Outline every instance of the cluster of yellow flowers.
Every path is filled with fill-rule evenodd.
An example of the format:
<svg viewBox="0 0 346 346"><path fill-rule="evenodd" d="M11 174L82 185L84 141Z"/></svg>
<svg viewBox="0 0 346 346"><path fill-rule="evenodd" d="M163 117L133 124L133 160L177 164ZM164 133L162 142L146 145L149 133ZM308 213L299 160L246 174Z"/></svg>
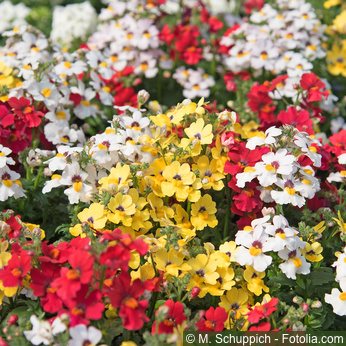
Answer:
<svg viewBox="0 0 346 346"><path fill-rule="evenodd" d="M327 63L328 71L333 75L340 75L346 78L346 35L346 15L346 3L341 0L329 0L324 3L324 7L329 10L331 7L338 6L340 7L340 12L334 19L331 25L328 27L327 32L333 39L333 42L331 48L327 53Z"/></svg>
<svg viewBox="0 0 346 346"><path fill-rule="evenodd" d="M140 263L139 257L134 256L131 262L133 280L139 278L143 280L151 279L160 271L167 282L176 279L186 282L186 292L202 298L208 294L219 298L219 305L229 313L230 323L241 323L240 328L245 328L246 322L244 316L248 310L247 306L255 301L253 297L270 291L263 280L266 274L255 270L250 266L242 267L235 262L234 256L237 246L235 242L221 239L220 230L213 234L213 229L225 218L220 217L229 206L225 200L225 181L224 166L227 159L227 146L221 144L223 134L230 130L246 138L257 134L256 127L250 124L243 126L236 122L236 116L233 112L207 113L203 98L199 103L189 102L182 103L163 114L158 114L150 117L152 125L152 137L144 135L142 151L148 152L154 157L150 163L133 162L129 164L125 162L119 162L111 169L109 175L100 179L98 183L98 192L89 207L81 211L78 215L79 223L69 229L72 236L84 236L88 229L99 234L105 229L119 228L133 237L142 237L150 246L150 252L145 263ZM203 237L197 232L207 232L210 236ZM210 239L213 243L205 240Z"/></svg>

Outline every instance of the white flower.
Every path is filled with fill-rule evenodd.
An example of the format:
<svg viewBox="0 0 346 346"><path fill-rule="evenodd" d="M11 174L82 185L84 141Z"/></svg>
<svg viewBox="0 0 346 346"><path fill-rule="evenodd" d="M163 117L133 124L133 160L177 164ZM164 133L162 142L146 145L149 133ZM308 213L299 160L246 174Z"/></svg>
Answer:
<svg viewBox="0 0 346 346"><path fill-rule="evenodd" d="M30 316L30 321L32 325L32 330L28 331L24 331L24 334L26 338L31 344L36 345L44 344L45 345L49 345L53 342L53 338L51 326L49 322L45 321L41 321L34 315Z"/></svg>
<svg viewBox="0 0 346 346"><path fill-rule="evenodd" d="M87 180L88 174L82 170L77 162L73 162L67 165L63 173L62 174L61 183L70 187L63 192L68 196L70 204L75 204L80 201L84 202L88 202L92 196L90 194L92 190L91 186L85 183L86 178Z"/></svg>
<svg viewBox="0 0 346 346"><path fill-rule="evenodd" d="M268 235L260 230L256 230L252 232L240 231L237 233L238 237L236 237L236 243L241 246L238 247L235 254L235 260L241 265L251 265L256 271L263 272L270 265L272 261L272 257L264 254L265 252L270 251L267 240L268 240Z"/></svg>
<svg viewBox="0 0 346 346"><path fill-rule="evenodd" d="M268 240L269 247L274 251L277 252L284 249L285 247L289 249L293 250L291 242L295 240L295 236L299 233L297 231L290 227L287 220L284 216L280 215L275 215L273 219L273 223L272 227L266 227L265 232L271 236Z"/></svg>
<svg viewBox="0 0 346 346"><path fill-rule="evenodd" d="M7 165L2 168L0 168L0 201L6 201L9 197L13 197L16 199L24 196L24 191L19 180L20 176L18 173L9 169Z"/></svg>
<svg viewBox="0 0 346 346"><path fill-rule="evenodd" d="M10 157L7 156L10 154L11 154L12 150L0 144L0 168L3 168L8 165L14 165L15 163L15 161Z"/></svg>
<svg viewBox="0 0 346 346"><path fill-rule="evenodd" d="M293 172L294 168L294 163L296 159L293 155L289 155L286 149L279 149L276 153L272 152L267 153L262 156L262 162L256 163L255 168L257 173L257 177L262 187L267 187L277 182L278 178L278 174L283 175L289 175Z"/></svg>
<svg viewBox="0 0 346 346"><path fill-rule="evenodd" d="M69 340L68 346L76 346L93 345L97 345L100 341L102 337L102 333L99 330L92 326L88 327L84 325L77 325L77 326L70 328L69 332L72 339Z"/></svg>
<svg viewBox="0 0 346 346"><path fill-rule="evenodd" d="M278 266L286 276L291 279L296 279L296 274L303 274L305 275L310 273L311 264L306 262L308 261L303 257L299 248L301 244L297 243L296 249L292 250L286 248L278 252L278 256L286 261L282 263Z"/></svg>
<svg viewBox="0 0 346 346"><path fill-rule="evenodd" d="M286 180L280 179L279 178L275 184L283 190L271 190L271 196L275 202L282 205L287 204L291 204L294 206L302 207L305 202L305 197L301 196L300 191L302 190L302 186L296 181L291 177Z"/></svg>
<svg viewBox="0 0 346 346"><path fill-rule="evenodd" d="M251 137L247 142L246 147L251 150L254 150L257 146L275 144L276 142L276 137L280 136L282 134L282 130L274 126L269 128L265 131L264 136L259 136Z"/></svg>
<svg viewBox="0 0 346 346"><path fill-rule="evenodd" d="M333 312L338 315L341 316L345 316L346 314L346 292L340 292L338 288L333 288L331 292L331 294L325 294L325 301L333 306Z"/></svg>

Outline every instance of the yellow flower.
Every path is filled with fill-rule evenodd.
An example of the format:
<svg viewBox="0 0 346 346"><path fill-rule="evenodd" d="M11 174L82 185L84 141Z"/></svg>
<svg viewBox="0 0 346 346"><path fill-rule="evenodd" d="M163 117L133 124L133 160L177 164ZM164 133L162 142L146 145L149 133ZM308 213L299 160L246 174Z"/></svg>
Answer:
<svg viewBox="0 0 346 346"><path fill-rule="evenodd" d="M208 284L215 285L217 282L218 277L219 279L219 274L216 272L217 264L215 261L208 256L204 254L198 254L195 258L189 259L188 264L191 268L191 274L196 277Z"/></svg>
<svg viewBox="0 0 346 346"><path fill-rule="evenodd" d="M208 157L204 155L198 158L197 163L192 166L193 171L198 172L196 173L201 180L202 185L203 189L212 189L218 191L222 190L224 186L222 179L226 178L223 173L218 172L218 160L212 160L210 162Z"/></svg>
<svg viewBox="0 0 346 346"><path fill-rule="evenodd" d="M149 220L150 218L150 214L148 209L144 209L144 207L148 204L147 200L143 197L139 197L139 194L137 190L133 188L129 190L128 195L131 196L132 200L136 207L136 211L134 215L132 217L132 223L131 227L135 230L138 231L142 230L141 231L145 232L149 230L152 226L152 224Z"/></svg>
<svg viewBox="0 0 346 346"><path fill-rule="evenodd" d="M151 279L155 277L155 271L152 264L147 262L143 265L139 267L136 271L131 271L131 276L132 280L139 279L140 279L143 281L145 281Z"/></svg>
<svg viewBox="0 0 346 346"><path fill-rule="evenodd" d="M154 193L149 193L147 200L151 208L150 213L151 218L156 222L160 222L160 223L164 220L168 220L170 219L174 216L174 212L172 208L165 206L163 200L155 195Z"/></svg>
<svg viewBox="0 0 346 346"><path fill-rule="evenodd" d="M35 231L35 232L39 232L40 236L40 238L42 241L45 237L45 232L44 230L40 228L40 225L29 223L23 223L27 228L30 232L31 233ZM31 238L32 236L30 235L29 237Z"/></svg>
<svg viewBox="0 0 346 346"><path fill-rule="evenodd" d="M229 257L230 261L231 262L235 262L235 253L237 246L235 242L233 241L228 241L230 242L226 242L221 245L220 244L219 251L224 253Z"/></svg>
<svg viewBox="0 0 346 346"><path fill-rule="evenodd" d="M161 249L154 254L154 259L157 270L163 271L165 276L169 275L177 277L183 269L185 271L191 268L184 262L184 256L182 253L170 248L169 252L164 249Z"/></svg>
<svg viewBox="0 0 346 346"><path fill-rule="evenodd" d="M331 50L327 52L327 67L329 72L333 75L341 75L345 77L346 77L346 42L344 41L342 45L336 42L333 45Z"/></svg>
<svg viewBox="0 0 346 346"><path fill-rule="evenodd" d="M86 235L83 231L82 225L81 224L78 224L74 225L75 226L69 228L69 231L72 236L76 237L81 236L82 238L86 237Z"/></svg>
<svg viewBox="0 0 346 346"><path fill-rule="evenodd" d="M330 8L338 5L341 4L341 0L329 0L325 1L323 5L324 5L324 8L328 9Z"/></svg>
<svg viewBox="0 0 346 346"><path fill-rule="evenodd" d="M11 88L13 85L15 80L14 79L12 75L13 69L5 65L1 60L0 62L0 88L4 87Z"/></svg>
<svg viewBox="0 0 346 346"><path fill-rule="evenodd" d="M129 186L130 167L127 165L121 165L119 162L116 166L111 169L109 176L100 179L99 183L100 185L100 191L116 192L120 191L125 188Z"/></svg>
<svg viewBox="0 0 346 346"><path fill-rule="evenodd" d="M184 201L188 198L189 194L189 186L193 184L196 179L195 173L191 172L190 167L188 163L183 163L181 166L178 161L174 161L174 162L165 168L162 174L166 181L162 182L161 186L162 192L165 196L171 197L175 194L176 199L180 202Z"/></svg>
<svg viewBox="0 0 346 346"><path fill-rule="evenodd" d="M108 204L108 208L113 212L107 215L109 221L113 222L115 224L121 223L126 226L131 226L132 220L132 216L136 211L136 207L132 200L131 196L127 195L123 195L122 193L117 193L114 197L113 196Z"/></svg>
<svg viewBox="0 0 346 346"><path fill-rule="evenodd" d="M249 298L247 291L242 288L238 289L234 287L230 290L220 298L219 306L224 308L228 312L231 319L234 320L239 319L244 316L245 316L248 311L247 303Z"/></svg>
<svg viewBox="0 0 346 346"><path fill-rule="evenodd" d="M340 211L338 211L338 220L337 218L333 218L334 222L335 220L337 224L338 224L340 228L340 232L342 233L346 233L346 224L343 219L341 215Z"/></svg>
<svg viewBox="0 0 346 346"><path fill-rule="evenodd" d="M185 149L192 143L192 150L191 152L192 156L196 156L200 154L201 150L201 145L207 144L211 144L213 139L212 127L211 123L206 125L203 119L199 118L196 122L192 123L189 127L184 130L188 138L183 138L180 146Z"/></svg>
<svg viewBox="0 0 346 346"><path fill-rule="evenodd" d="M265 134L261 131L257 131L259 124L252 120L252 121L249 122L243 125L242 125L239 123L235 123L234 126L234 132L235 132L241 135L242 139L248 139L255 136L260 136L261 134Z"/></svg>
<svg viewBox="0 0 346 346"><path fill-rule="evenodd" d="M197 230L201 230L208 226L214 228L218 224L218 220L216 219L215 214L217 210L216 207L216 203L212 199L211 195L206 194L200 198L197 202L192 205L191 212L191 223Z"/></svg>
<svg viewBox="0 0 346 346"><path fill-rule="evenodd" d="M120 346L137 346L137 344L135 342L131 341L123 341Z"/></svg>
<svg viewBox="0 0 346 346"><path fill-rule="evenodd" d="M247 283L247 286L248 290L258 296L262 294L262 291L267 292L269 292L269 288L265 285L262 279L265 277L265 272L259 272L255 270L254 269L254 268L250 266L246 266L246 268L243 274L244 278Z"/></svg>
<svg viewBox="0 0 346 346"><path fill-rule="evenodd" d="M346 10L345 10L339 14L334 20L332 25L332 29L335 31L336 31L341 34L346 34Z"/></svg>
<svg viewBox="0 0 346 346"><path fill-rule="evenodd" d="M102 204L98 203L92 203L89 208L84 209L83 211L78 214L78 218L82 223L84 222L88 223L91 228L98 230L100 230L104 228L106 224L107 220L106 212L104 207Z"/></svg>
<svg viewBox="0 0 346 346"><path fill-rule="evenodd" d="M150 187L157 196L162 197L164 196L161 189L161 184L165 179L162 175L163 172L166 166L166 164L163 158L161 157L162 158L155 159L144 173L144 181L147 186Z"/></svg>
<svg viewBox="0 0 346 346"><path fill-rule="evenodd" d="M320 223L313 227L313 228L315 232L320 234L326 229L325 222L326 221L321 221Z"/></svg>
<svg viewBox="0 0 346 346"><path fill-rule="evenodd" d="M315 242L311 244L307 243L305 248L304 251L305 258L311 262L320 262L323 258L322 254L323 248L319 242Z"/></svg>

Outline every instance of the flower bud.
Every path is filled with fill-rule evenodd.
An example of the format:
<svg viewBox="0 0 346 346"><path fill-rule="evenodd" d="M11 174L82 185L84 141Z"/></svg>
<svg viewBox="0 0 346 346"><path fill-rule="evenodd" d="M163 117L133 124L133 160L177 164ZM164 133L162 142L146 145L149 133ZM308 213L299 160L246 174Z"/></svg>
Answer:
<svg viewBox="0 0 346 346"><path fill-rule="evenodd" d="M192 288L190 296L191 296L191 299L196 298L199 294L201 290L199 287L196 286Z"/></svg>
<svg viewBox="0 0 346 346"><path fill-rule="evenodd" d="M302 308L304 312L308 312L309 310L309 305L307 303L303 303L301 306L301 308Z"/></svg>
<svg viewBox="0 0 346 346"><path fill-rule="evenodd" d="M139 91L137 95L138 99L139 106L140 106L146 103L150 97L150 94L145 90L143 89Z"/></svg>
<svg viewBox="0 0 346 346"><path fill-rule="evenodd" d="M322 305L321 301L318 300L313 302L312 301L311 308L321 308L322 306Z"/></svg>
<svg viewBox="0 0 346 346"><path fill-rule="evenodd" d="M18 319L18 315L14 314L12 314L8 319L7 321L8 325L13 325L17 323Z"/></svg>

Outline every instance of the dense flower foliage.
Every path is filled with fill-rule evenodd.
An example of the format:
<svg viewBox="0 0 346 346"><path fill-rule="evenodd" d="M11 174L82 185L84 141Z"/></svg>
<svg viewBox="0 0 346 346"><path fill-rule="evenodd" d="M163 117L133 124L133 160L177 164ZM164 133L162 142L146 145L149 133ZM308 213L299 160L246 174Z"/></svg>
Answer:
<svg viewBox="0 0 346 346"><path fill-rule="evenodd" d="M39 30L40 24L33 21L37 9L5 1L0 6L5 18L0 24L0 287L1 318L0 344L66 345L115 344L123 346L181 344L184 331L219 332L224 330L257 331L343 330L346 319L346 192L345 36L345 10L343 1L327 0L322 7L306 0L246 1L105 0L103 6L95 8L88 2L50 8L52 19L50 36Z"/></svg>

